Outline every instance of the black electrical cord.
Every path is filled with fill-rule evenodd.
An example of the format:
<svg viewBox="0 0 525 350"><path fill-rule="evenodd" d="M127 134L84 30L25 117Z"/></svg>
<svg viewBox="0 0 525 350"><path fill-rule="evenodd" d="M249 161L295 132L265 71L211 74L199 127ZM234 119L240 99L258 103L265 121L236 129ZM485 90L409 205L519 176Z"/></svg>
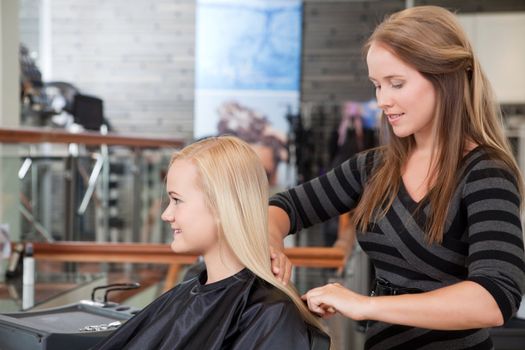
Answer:
<svg viewBox="0 0 525 350"><path fill-rule="evenodd" d="M118 283L101 286L93 288L91 296L91 300L95 303L95 295L96 291L104 289L106 289L106 290L103 301L105 305L107 303L107 299L109 292L120 290L127 290L136 289L140 287L140 283L136 282L132 283Z"/></svg>

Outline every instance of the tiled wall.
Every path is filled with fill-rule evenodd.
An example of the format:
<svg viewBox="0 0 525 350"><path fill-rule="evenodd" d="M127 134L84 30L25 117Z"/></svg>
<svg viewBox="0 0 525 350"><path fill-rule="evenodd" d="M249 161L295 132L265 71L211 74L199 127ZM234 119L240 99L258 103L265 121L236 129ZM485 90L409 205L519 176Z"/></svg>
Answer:
<svg viewBox="0 0 525 350"><path fill-rule="evenodd" d="M51 21L51 80L74 83L84 93L98 96L104 100L105 115L119 132L137 132L155 135L188 138L192 135L193 98L194 84L195 0L158 0L154 1L140 0L53 0L48 2ZM33 13L27 12L21 20L29 27L33 27Z"/></svg>
<svg viewBox="0 0 525 350"><path fill-rule="evenodd" d="M461 1L455 0L414 0L415 5L432 5L441 6L454 11L463 13L482 12L502 12L525 11L525 1L521 0L500 0L496 1L492 0L465 0Z"/></svg>
<svg viewBox="0 0 525 350"><path fill-rule="evenodd" d="M361 51L362 46L374 28L387 14L404 8L405 2L401 0L363 1L317 1L304 2L303 49L302 102L322 102L352 100L365 101L373 97L373 90L371 89Z"/></svg>
<svg viewBox="0 0 525 350"><path fill-rule="evenodd" d="M40 23L39 19L40 15L40 0L19 0L19 14L20 42L24 44L30 51L35 52L39 50L39 27Z"/></svg>

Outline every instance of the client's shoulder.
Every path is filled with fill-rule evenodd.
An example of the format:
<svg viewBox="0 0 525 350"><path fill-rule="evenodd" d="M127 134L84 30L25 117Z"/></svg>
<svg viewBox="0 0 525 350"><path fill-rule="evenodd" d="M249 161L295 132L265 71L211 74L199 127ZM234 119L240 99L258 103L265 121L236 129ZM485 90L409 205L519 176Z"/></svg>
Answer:
<svg viewBox="0 0 525 350"><path fill-rule="evenodd" d="M247 307L255 308L259 308L263 310L270 310L278 312L290 311L294 313L298 312L298 310L294 303L288 295L278 288L270 283L256 276L255 277L248 296Z"/></svg>
<svg viewBox="0 0 525 350"><path fill-rule="evenodd" d="M288 295L275 286L258 277L254 277L251 282L239 315L234 321L235 329L234 349L243 349L254 348L256 343L258 349L278 349L301 350L310 348L308 327L297 307Z"/></svg>

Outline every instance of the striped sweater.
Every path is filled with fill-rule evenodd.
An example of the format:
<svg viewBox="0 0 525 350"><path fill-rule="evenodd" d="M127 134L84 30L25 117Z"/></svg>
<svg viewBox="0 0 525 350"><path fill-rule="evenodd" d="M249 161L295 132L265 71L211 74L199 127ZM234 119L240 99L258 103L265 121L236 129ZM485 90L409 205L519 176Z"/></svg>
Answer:
<svg viewBox="0 0 525 350"><path fill-rule="evenodd" d="M492 159L484 148L478 147L466 155L459 173L461 177L453 196L448 214L442 243L429 245L425 241L424 227L429 210L429 202L416 203L410 196L402 183L393 204L385 216L368 227L367 232L358 232L357 237L362 248L368 255L375 269L377 277L383 278L398 286L429 291L465 280L473 281L480 284L493 296L506 321L515 314L525 291L525 267L522 228L520 217L520 198L515 178L503 163ZM292 233L351 210L355 207L375 164L380 161L378 151L373 150L358 154L325 175L272 197L269 204L283 208L289 215ZM438 331L369 321L365 349L493 349L492 342L487 329L479 329L456 331Z"/></svg>

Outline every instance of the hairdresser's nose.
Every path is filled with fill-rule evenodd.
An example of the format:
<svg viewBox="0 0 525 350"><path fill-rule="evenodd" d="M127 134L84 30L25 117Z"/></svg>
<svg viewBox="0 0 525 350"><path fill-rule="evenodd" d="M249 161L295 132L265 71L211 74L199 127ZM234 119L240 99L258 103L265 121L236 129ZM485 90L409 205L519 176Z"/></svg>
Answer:
<svg viewBox="0 0 525 350"><path fill-rule="evenodd" d="M171 223L172 222L176 219L175 218L172 208L171 209L171 203L170 206L169 204L161 215L161 218L163 221Z"/></svg>
<svg viewBox="0 0 525 350"><path fill-rule="evenodd" d="M386 112L387 110L393 106L393 100L391 95L387 89L378 88L377 90L376 88L376 97L379 108Z"/></svg>

